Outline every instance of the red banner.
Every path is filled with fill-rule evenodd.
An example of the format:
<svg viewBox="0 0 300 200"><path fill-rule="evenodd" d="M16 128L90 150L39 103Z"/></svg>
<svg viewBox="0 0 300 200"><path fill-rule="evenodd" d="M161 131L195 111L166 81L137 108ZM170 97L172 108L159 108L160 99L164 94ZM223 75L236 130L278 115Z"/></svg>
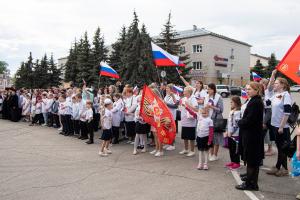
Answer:
<svg viewBox="0 0 300 200"><path fill-rule="evenodd" d="M284 57L281 61L277 66L276 68L282 73L291 79L298 84L300 84L300 34L294 43L290 48Z"/></svg>
<svg viewBox="0 0 300 200"><path fill-rule="evenodd" d="M172 115L165 103L148 87L146 85L143 87L143 91L141 103L140 115L146 123L147 123L153 126L157 129L157 134L160 142L166 144L172 144L176 136L176 125Z"/></svg>

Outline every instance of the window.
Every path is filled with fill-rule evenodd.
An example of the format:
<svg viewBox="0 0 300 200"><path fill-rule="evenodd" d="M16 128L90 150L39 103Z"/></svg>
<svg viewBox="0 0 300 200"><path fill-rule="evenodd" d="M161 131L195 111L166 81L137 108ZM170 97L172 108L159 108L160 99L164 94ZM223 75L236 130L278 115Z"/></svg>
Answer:
<svg viewBox="0 0 300 200"><path fill-rule="evenodd" d="M194 70L201 70L202 68L202 62L193 62L192 65Z"/></svg>
<svg viewBox="0 0 300 200"><path fill-rule="evenodd" d="M185 50L185 46L180 46L180 50L179 48L180 52L180 54L184 54L186 51Z"/></svg>
<svg viewBox="0 0 300 200"><path fill-rule="evenodd" d="M234 72L234 64L231 64L231 70L230 68L231 72Z"/></svg>
<svg viewBox="0 0 300 200"><path fill-rule="evenodd" d="M198 44L199 45L193 45L193 53L197 53L202 52L202 45Z"/></svg>

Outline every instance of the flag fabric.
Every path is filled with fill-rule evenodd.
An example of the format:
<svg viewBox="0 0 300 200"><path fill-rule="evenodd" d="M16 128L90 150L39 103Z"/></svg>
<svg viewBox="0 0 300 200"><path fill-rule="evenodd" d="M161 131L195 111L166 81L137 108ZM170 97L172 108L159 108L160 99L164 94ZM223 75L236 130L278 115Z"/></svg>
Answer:
<svg viewBox="0 0 300 200"><path fill-rule="evenodd" d="M172 144L176 136L176 125L171 112L169 110L167 106L149 87L145 85L143 88L143 92L142 97L140 108L140 115L146 123L147 123L156 128L159 141L164 144Z"/></svg>
<svg viewBox="0 0 300 200"><path fill-rule="evenodd" d="M180 96L183 94L183 89L181 87L174 85L172 89L172 91Z"/></svg>
<svg viewBox="0 0 300 200"><path fill-rule="evenodd" d="M248 97L247 93L245 89L241 89L241 97L244 99L248 99Z"/></svg>
<svg viewBox="0 0 300 200"><path fill-rule="evenodd" d="M258 82L263 78L257 74L258 73L252 72L252 77L254 81Z"/></svg>
<svg viewBox="0 0 300 200"><path fill-rule="evenodd" d="M277 66L276 69L291 79L298 84L300 84L300 34L293 44L290 48L286 54Z"/></svg>
<svg viewBox="0 0 300 200"><path fill-rule="evenodd" d="M105 76L113 78L118 79L120 78L117 72L105 62L101 62L99 67L100 69L100 74L101 76Z"/></svg>
<svg viewBox="0 0 300 200"><path fill-rule="evenodd" d="M185 65L183 62L179 61L179 57L177 56L172 55L164 50L162 48L155 44L151 42L152 49L152 53L154 61L154 64L158 67L170 67L179 66L184 67Z"/></svg>

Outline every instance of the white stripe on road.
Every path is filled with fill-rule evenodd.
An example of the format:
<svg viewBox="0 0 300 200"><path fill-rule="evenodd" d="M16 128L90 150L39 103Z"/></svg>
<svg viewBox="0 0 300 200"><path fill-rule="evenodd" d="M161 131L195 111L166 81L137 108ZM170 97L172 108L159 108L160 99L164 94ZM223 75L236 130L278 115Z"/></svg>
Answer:
<svg viewBox="0 0 300 200"><path fill-rule="evenodd" d="M240 178L239 173L238 175L237 171L233 170L231 170L231 172L238 185L242 184L243 183ZM259 200L254 193L250 191L244 190L244 193L252 200Z"/></svg>

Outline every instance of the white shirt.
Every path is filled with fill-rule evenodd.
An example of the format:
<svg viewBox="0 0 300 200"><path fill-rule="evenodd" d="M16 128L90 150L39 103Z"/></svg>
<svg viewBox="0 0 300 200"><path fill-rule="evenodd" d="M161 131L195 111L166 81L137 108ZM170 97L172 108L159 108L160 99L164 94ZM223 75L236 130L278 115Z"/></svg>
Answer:
<svg viewBox="0 0 300 200"><path fill-rule="evenodd" d="M42 103L38 102L37 104L36 102L35 110L35 114L41 114L42 112Z"/></svg>
<svg viewBox="0 0 300 200"><path fill-rule="evenodd" d="M272 111L271 124L273 126L279 128L284 115L288 115L291 113L284 113L284 105L292 105L292 101L291 96L287 91L285 91L281 93L275 93L271 99L270 99L272 103L271 104ZM284 128L288 128L289 126L287 122L286 124L284 127Z"/></svg>
<svg viewBox="0 0 300 200"><path fill-rule="evenodd" d="M204 101L204 106L210 105L215 106L217 106L218 102L221 97L217 92L214 96L215 97L211 97L208 95L206 95ZM213 109L209 109L209 117L211 118L214 112L214 110Z"/></svg>
<svg viewBox="0 0 300 200"><path fill-rule="evenodd" d="M112 111L111 109L112 115L112 126L116 127L120 127L120 124L122 120L122 111L124 107L124 104L121 98L119 99L117 100L119 101L114 102L113 107Z"/></svg>
<svg viewBox="0 0 300 200"><path fill-rule="evenodd" d="M54 100L52 99L47 99L46 110L46 112L52 112L51 108Z"/></svg>
<svg viewBox="0 0 300 200"><path fill-rule="evenodd" d="M241 107L241 116L243 116L249 102L251 98L249 98Z"/></svg>
<svg viewBox="0 0 300 200"><path fill-rule="evenodd" d="M102 125L104 130L107 130L112 128L112 114L110 110L106 109L105 108L105 113L103 117L102 118Z"/></svg>
<svg viewBox="0 0 300 200"><path fill-rule="evenodd" d="M72 113L72 103L73 105L71 97L67 97L66 100L66 109L65 114L67 115L71 115Z"/></svg>
<svg viewBox="0 0 300 200"><path fill-rule="evenodd" d="M79 120L80 119L79 110L79 103L73 103L72 106L72 118L75 120Z"/></svg>
<svg viewBox="0 0 300 200"><path fill-rule="evenodd" d="M238 122L241 118L242 116L241 111L237 111L239 110L235 111L230 111L228 118L227 125L227 129L229 133L233 136L239 136L239 131Z"/></svg>
<svg viewBox="0 0 300 200"><path fill-rule="evenodd" d="M130 121L134 121L134 113L137 106L137 101L135 97L134 96L130 96L132 97L127 98L124 100L125 108L127 112L127 114L125 113L124 112L125 116L125 121L129 122Z"/></svg>
<svg viewBox="0 0 300 200"><path fill-rule="evenodd" d="M88 121L92 121L93 119L93 111L90 107L90 109L87 109L85 113L85 120Z"/></svg>
<svg viewBox="0 0 300 200"><path fill-rule="evenodd" d="M67 114L66 113L66 107L67 109L66 105L67 107L66 103L67 104L64 100L64 102L59 102L59 105L58 114L63 115Z"/></svg>
<svg viewBox="0 0 300 200"><path fill-rule="evenodd" d="M213 127L213 122L211 118L209 117L203 118L202 115L203 114L197 113L198 118L197 129L197 136L201 138L209 136L209 128L212 127Z"/></svg>
<svg viewBox="0 0 300 200"><path fill-rule="evenodd" d="M199 92L200 91L196 91L196 89L194 89L193 94L197 100L199 99L203 99L203 101L208 94L206 93L208 92L203 89ZM204 106L204 104L200 105L202 104L198 104L198 108L203 108Z"/></svg>
<svg viewBox="0 0 300 200"><path fill-rule="evenodd" d="M174 102L172 96L168 94L167 93L164 99L164 101L168 104L175 105L179 100L180 99L178 95L174 94L176 101L176 102ZM168 106L168 108L172 114L174 120L175 118L176 120L176 110L178 109L174 108L169 108Z"/></svg>
<svg viewBox="0 0 300 200"><path fill-rule="evenodd" d="M86 108L85 101L81 100L82 101L78 103L79 111L79 117L80 121L86 122L85 121Z"/></svg>
<svg viewBox="0 0 300 200"><path fill-rule="evenodd" d="M47 113L47 109L46 111L47 107L48 99L46 98L44 99L42 99L42 113Z"/></svg>
<svg viewBox="0 0 300 200"><path fill-rule="evenodd" d="M181 109L181 125L184 127L196 127L197 120L190 114L189 113L185 108L186 107L181 106L180 111ZM195 97L194 96L188 97L190 98L185 97L181 100L181 104L186 104L184 103L189 102L190 105L196 108L198 105L198 103Z"/></svg>
<svg viewBox="0 0 300 200"><path fill-rule="evenodd" d="M267 105L266 102L266 101L270 100L273 96L274 94L273 90L269 90L267 89L263 92L265 93L264 100L264 105L265 107L263 108L271 108L271 105Z"/></svg>

